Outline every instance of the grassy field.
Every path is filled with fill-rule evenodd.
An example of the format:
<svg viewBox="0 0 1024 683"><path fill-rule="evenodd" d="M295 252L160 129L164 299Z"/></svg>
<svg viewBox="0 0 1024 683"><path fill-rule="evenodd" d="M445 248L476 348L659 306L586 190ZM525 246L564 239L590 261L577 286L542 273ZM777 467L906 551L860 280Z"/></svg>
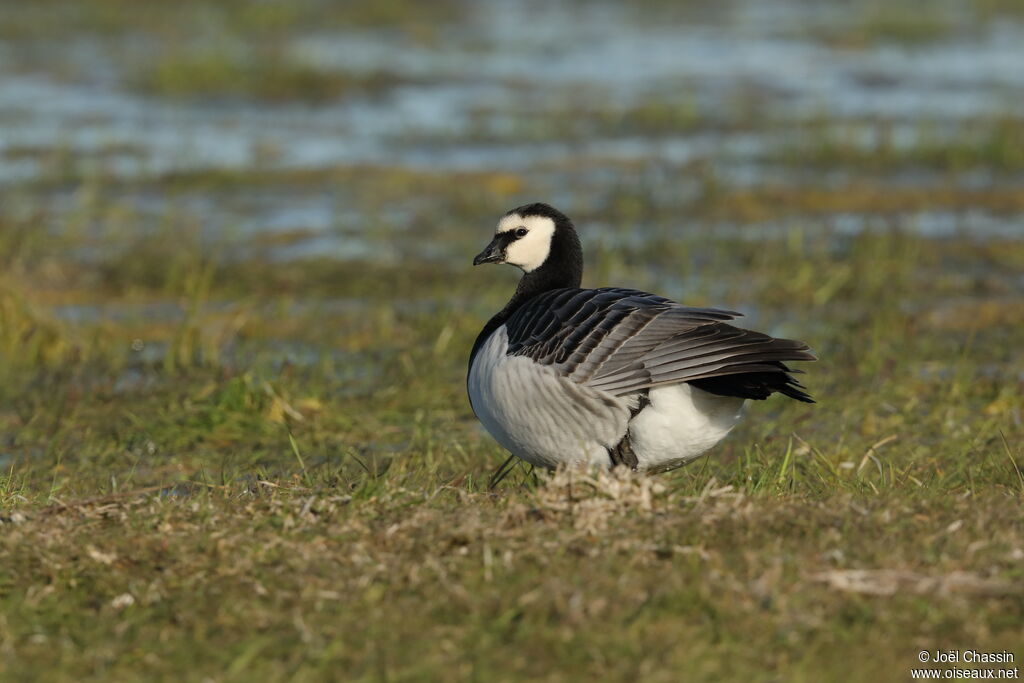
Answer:
<svg viewBox="0 0 1024 683"><path fill-rule="evenodd" d="M631 104L589 102L590 115L577 118L565 102L518 112L501 128L482 104L463 135L482 144L545 143L616 134L658 141L672 134L760 134L784 143L754 155L757 183L732 176L708 158L685 161L562 158L519 169L483 171L340 162L319 168L188 168L119 175L107 163L120 146L83 153L59 144L5 148L6 158L39 160L40 173L5 187L0 210L0 681L172 680L223 681L407 680L908 681L921 650L1010 651L1024 660L1024 191L1021 120L1014 111L947 123L913 121L911 139L892 132L907 122L811 115L791 121L760 117L757 99L720 116L684 94ZM475 334L515 287L512 269L469 267L501 212L530 200L550 200L575 217L587 254L586 286L633 285L689 303L744 310L750 327L807 341L820 356L803 380L819 403L751 402L741 425L705 459L660 477L517 469L491 491L487 480L506 455L476 423L465 395L465 364ZM82 3L79 28L118 43L131 30L169 42L122 74L124 88L175 101L219 95L245 103L371 97L411 81L397 74L326 74L282 64L265 79L255 78L291 31L386 26L428 46L442 33L425 29L455 3L424 10L400 1L323 13L263 3L185 3L211 32L268 39L256 56L202 51L211 41L183 41L180 22L158 8L135 16L113 0ZM895 41L930 45L961 29L941 16L919 25L906 12L872 6L857 23L821 32L820 40L857 50ZM343 215L322 234L298 220L266 230L250 229L271 205L325 198ZM66 39L54 3L6 4L3 34ZM1017 11L1011 2L970 2L978 22Z"/></svg>
<svg viewBox="0 0 1024 683"><path fill-rule="evenodd" d="M822 357L806 378L819 403L811 407L777 399L749 407L748 419L710 458L655 479L563 473L551 479L518 470L492 492L485 482L504 454L477 426L464 397L465 357L476 330L508 293L514 274L407 257L390 266L311 260L271 265L260 257L226 258L250 245L192 243L175 227L140 237L110 229L100 259L87 265L66 255L88 251L87 234L40 235L33 218L3 224L1 444L0 677L28 681L45 669L56 680L166 677L310 680L344 673L356 678L602 678L802 680L899 680L922 648L1019 648L1024 612L1021 389L1024 245L1020 240L927 239L896 228L849 237L796 227L776 239L715 239L697 227L681 229L650 248L591 249L589 283L652 285L652 270L674 269L706 287L664 292L698 304L716 303L754 312L757 326L809 339ZM424 225L411 235L381 230L380 240L452 240L468 257L487 231L485 207L515 204L517 185L485 174L448 178L365 169L347 181L430 195L461 209L459 227ZM297 178L218 180L288 186ZM107 210L102 187L83 212Z"/></svg>

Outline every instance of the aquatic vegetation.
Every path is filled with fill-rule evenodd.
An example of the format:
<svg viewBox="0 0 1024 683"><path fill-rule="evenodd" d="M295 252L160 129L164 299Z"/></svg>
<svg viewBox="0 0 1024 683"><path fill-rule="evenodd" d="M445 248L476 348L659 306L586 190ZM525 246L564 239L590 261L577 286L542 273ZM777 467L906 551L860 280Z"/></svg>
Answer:
<svg viewBox="0 0 1024 683"><path fill-rule="evenodd" d="M912 124L874 121L850 121L839 123L832 121L812 121L802 127L802 136L771 156L792 164L814 165L818 167L853 166L871 168L890 172L897 169L916 168L955 173L961 173L975 169L1019 171L1024 167L1024 122L1011 114L987 119L960 122L954 125L925 121Z"/></svg>
<svg viewBox="0 0 1024 683"><path fill-rule="evenodd" d="M255 55L241 56L215 52L183 55L163 58L157 63L131 77L139 89L153 94L174 97L231 99L248 98L310 102L326 101L352 95L384 90L401 82L397 78L384 74L363 74L355 75L323 70L291 60L288 56L271 51Z"/></svg>

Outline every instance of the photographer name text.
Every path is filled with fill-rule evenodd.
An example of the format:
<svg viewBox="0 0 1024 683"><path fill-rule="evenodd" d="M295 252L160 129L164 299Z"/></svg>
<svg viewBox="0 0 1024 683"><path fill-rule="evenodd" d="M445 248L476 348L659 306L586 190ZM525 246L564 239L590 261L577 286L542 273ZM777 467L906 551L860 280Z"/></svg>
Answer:
<svg viewBox="0 0 1024 683"><path fill-rule="evenodd" d="M919 660L923 662L946 663L1015 663L1014 653L1005 650L997 652L984 652L972 649L965 650L938 650L932 651L922 650L919 654Z"/></svg>

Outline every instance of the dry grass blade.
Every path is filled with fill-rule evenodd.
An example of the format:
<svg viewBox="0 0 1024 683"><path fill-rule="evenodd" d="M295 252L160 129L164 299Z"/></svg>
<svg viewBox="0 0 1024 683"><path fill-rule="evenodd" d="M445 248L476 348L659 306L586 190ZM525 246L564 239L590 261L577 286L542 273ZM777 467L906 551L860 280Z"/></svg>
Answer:
<svg viewBox="0 0 1024 683"><path fill-rule="evenodd" d="M1020 595L1024 589L1018 584L1002 579L983 577L971 572L956 572L946 575L934 576L903 570L880 569L874 570L850 569L846 570L832 570L809 575L810 580L827 583L834 590L878 596L890 596L902 592L918 594L932 593L942 595L953 593L984 596Z"/></svg>

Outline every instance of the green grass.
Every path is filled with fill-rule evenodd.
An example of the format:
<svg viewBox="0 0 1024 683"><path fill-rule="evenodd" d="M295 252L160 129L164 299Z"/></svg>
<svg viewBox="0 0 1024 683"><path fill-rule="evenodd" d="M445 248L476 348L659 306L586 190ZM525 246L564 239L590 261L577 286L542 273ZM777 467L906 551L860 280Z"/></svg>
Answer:
<svg viewBox="0 0 1024 683"><path fill-rule="evenodd" d="M175 98L250 98L262 100L307 102L312 103L334 100L357 94L363 95L383 91L399 83L401 79L387 74L350 74L334 70L320 69L300 62L278 50L262 50L251 54L232 54L225 52L186 52L162 57L130 76L136 88L144 92Z"/></svg>
<svg viewBox="0 0 1024 683"><path fill-rule="evenodd" d="M1019 648L1024 604L1022 593L1022 333L1016 277L1024 261L1021 241L928 240L900 228L849 237L796 217L788 234L756 241L721 236L701 224L741 191L725 187L693 204L694 224L633 248L589 246L590 284L642 285L681 299L756 311L752 324L807 339L822 355L805 379L820 402L813 407L777 399L750 406L744 424L706 459L662 477L589 480L582 472L540 481L520 467L492 493L485 482L504 454L477 426L464 396L465 355L482 321L509 294L513 274L449 261L344 264L327 259L272 266L259 258L234 260L231 239L212 250L174 225L146 234L119 228L107 204L119 189L100 182L78 212L108 222L107 231L69 230L43 238L31 221L5 220L0 231L5 276L0 281L0 674L6 680L98 680L151 678L314 680L344 675L357 679L602 679L697 680L904 680L920 649L934 647ZM485 206L515 205L523 182L486 174L451 176L361 169L351 175L385 195L419 189L467 228L422 223L419 239L450 239L452 252L470 254L486 236ZM171 191L231 193L234 186L321 181L251 176L165 180ZM163 301L181 314L61 318L56 307L90 302L109 312ZM690 292L668 287L658 274L672 270L705 284ZM103 257L88 266L66 255L97 240ZM595 214L616 220L635 203L621 196ZM808 206L773 202L773 216L806 215ZM332 301L358 301L374 292L377 304L337 308ZM382 221L380 239L400 240L400 227ZM596 217L580 206L581 230ZM901 194L877 191L883 207Z"/></svg>
<svg viewBox="0 0 1024 683"><path fill-rule="evenodd" d="M745 159L762 176L739 182L715 152L686 164L573 156L518 172L449 172L363 165L305 169L188 170L123 178L107 171L107 159L146 152L112 142L89 153L61 143L7 147L8 160L39 160L40 175L5 187L0 210L0 681L287 680L903 681L923 649L1012 650L1021 662L1024 637L1024 239L974 235L973 215L992 215L1011 224L1024 212L1020 121L1015 115L947 124L916 122L910 143L892 132L907 122L765 118L757 91L739 86L730 112L703 110L695 92L667 89L626 105L589 91L531 100L508 112L481 105L457 141L555 143L629 137L654 145L666 137L751 131L779 144ZM535 199L555 201L578 221L586 250L586 285L635 285L688 303L745 310L751 327L808 341L821 356L803 379L818 401L813 407L780 398L749 404L745 421L703 460L656 478L563 471L550 478L520 465L492 492L487 480L507 455L479 427L465 397L466 358L476 333L514 288L513 270L468 267L501 211ZM48 1L0 4L0 34L17 44L89 36L116 58L118 83L164 97L317 103L387 91L398 79L322 68L299 58L292 40L321 31L397 32L420 45L439 42L459 3L184 2ZM345 260L328 254L281 262L279 249L320 235L301 220L274 233L249 233L254 196L277 208L329 196L341 214L326 236L361 240L385 258ZM868 4L821 37L845 47L934 44L963 33L951 18ZM928 239L917 229L920 215L939 212L958 217L965 230L950 238ZM1018 13L1011 0L974 0L965 11L993 22ZM635 11L654 20L695 9L654 1ZM412 131L394 144L451 142ZM850 231L840 218L871 217L870 230Z"/></svg>
<svg viewBox="0 0 1024 683"><path fill-rule="evenodd" d="M819 38L829 44L847 48L863 49L883 44L895 44L913 46L932 44L955 37L958 27L955 14L939 3L935 3L924 12L920 6L913 3L884 3L871 2L864 3L855 19L851 22L822 29L818 32Z"/></svg>
<svg viewBox="0 0 1024 683"><path fill-rule="evenodd" d="M432 34L431 25L443 20L450 20L463 6L456 0L447 0L426 4L403 0L386 0L379 2L364 0L341 3L325 3L314 0L302 0L292 3L268 3L250 0L224 0L214 3L204 0L185 0L172 6L161 3L140 4L127 0L91 0L87 2L70 2L66 0L43 0L37 3L6 3L0 6L0 14L5 20L0 26L2 36L19 39L92 35L109 38L141 33L170 40L191 40L200 32L222 31L224 35L267 39L302 31L322 29L377 29L398 30L413 38Z"/></svg>
<svg viewBox="0 0 1024 683"><path fill-rule="evenodd" d="M910 130L910 140L904 143L896 143L893 122L870 122L856 121L838 125L827 121L809 121L800 127L800 139L789 144L772 154L773 158L823 169L838 165L889 172L898 169L923 169L953 173L981 169L1015 172L1024 168L1024 122L1014 116L1008 116L964 122L952 127L921 121L902 128Z"/></svg>
<svg viewBox="0 0 1024 683"><path fill-rule="evenodd" d="M14 61L14 68L37 67L42 61L32 45L49 41L90 40L124 88L170 99L235 101L242 100L315 104L358 96L379 95L409 80L392 73L352 71L342 67L313 63L301 57L295 39L325 31L343 32L368 31L397 34L414 44L433 44L439 39L437 27L469 12L469 8L456 0L421 3L399 0L326 3L311 0L289 3L230 0L212 3L207 0L188 0L178 3L137 3L124 0L92 0L88 2L45 0L39 3L0 3L0 36L25 49ZM88 78L81 65L71 60L60 67L62 80Z"/></svg>

